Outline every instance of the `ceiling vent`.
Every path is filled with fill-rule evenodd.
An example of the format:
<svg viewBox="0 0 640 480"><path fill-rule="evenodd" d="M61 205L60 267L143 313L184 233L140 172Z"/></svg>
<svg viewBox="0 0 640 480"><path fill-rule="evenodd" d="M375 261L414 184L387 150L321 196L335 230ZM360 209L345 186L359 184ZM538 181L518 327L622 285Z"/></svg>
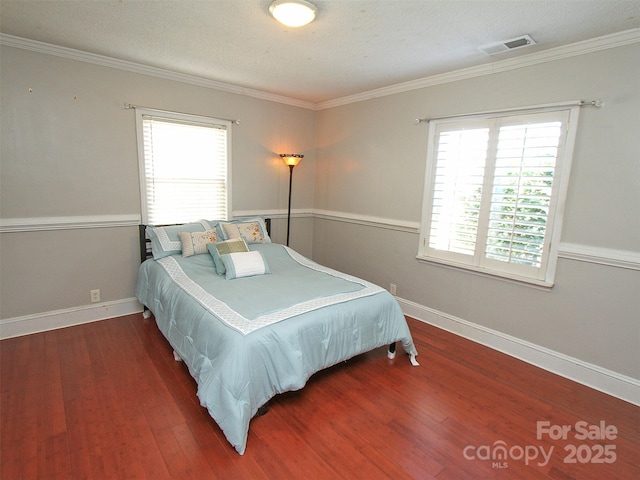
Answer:
<svg viewBox="0 0 640 480"><path fill-rule="evenodd" d="M537 44L529 35L524 35L519 37L515 38L502 42L494 44L486 45L478 48L480 51L487 55L494 55Z"/></svg>

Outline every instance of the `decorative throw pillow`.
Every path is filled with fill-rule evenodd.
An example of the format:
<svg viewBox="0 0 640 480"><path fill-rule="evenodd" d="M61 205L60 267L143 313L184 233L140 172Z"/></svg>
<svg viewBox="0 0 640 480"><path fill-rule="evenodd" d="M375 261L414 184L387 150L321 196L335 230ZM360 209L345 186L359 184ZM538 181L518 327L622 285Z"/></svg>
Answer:
<svg viewBox="0 0 640 480"><path fill-rule="evenodd" d="M221 259L226 269L225 277L227 280L239 278L266 274L271 273L269 268L261 252L255 251L240 252L225 254L221 255Z"/></svg>
<svg viewBox="0 0 640 480"><path fill-rule="evenodd" d="M200 220L202 221L185 224L166 226L146 226L146 236L151 240L152 251L154 259L157 259L182 252L182 245L179 236L179 232L201 232L216 228L216 224L211 224L205 220Z"/></svg>
<svg viewBox="0 0 640 480"><path fill-rule="evenodd" d="M188 257L194 255L208 253L207 244L217 242L217 234L215 229L211 230L207 230L203 232L179 232L179 236L182 248L182 257Z"/></svg>
<svg viewBox="0 0 640 480"><path fill-rule="evenodd" d="M225 275L226 269L224 264L221 259L221 255L237 252L249 252L246 242L242 238L238 238L210 244L206 246L214 261L217 275Z"/></svg>
<svg viewBox="0 0 640 480"><path fill-rule="evenodd" d="M235 238L244 238L247 243L270 243L271 241L266 229L266 226L263 219L255 217L251 219L232 221L234 222L220 222L218 225L220 234L225 240Z"/></svg>

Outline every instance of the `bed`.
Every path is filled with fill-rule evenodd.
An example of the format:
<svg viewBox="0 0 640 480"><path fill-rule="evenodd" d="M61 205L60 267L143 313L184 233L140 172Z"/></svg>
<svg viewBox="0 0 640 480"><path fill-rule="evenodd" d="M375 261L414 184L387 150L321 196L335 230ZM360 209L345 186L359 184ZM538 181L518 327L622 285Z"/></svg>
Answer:
<svg viewBox="0 0 640 480"><path fill-rule="evenodd" d="M141 227L141 254L144 260L140 266L136 290L137 299L153 313L158 327L173 348L177 360L183 360L196 381L198 399L220 427L230 444L242 455L246 448L250 421L271 398L280 393L301 389L314 373L372 349L389 345L389 356L395 356L395 343L399 341L414 366L417 353L407 323L397 302L387 291L371 283L317 264L284 245L271 242L266 222L261 217L227 222L206 220L177 226Z"/></svg>

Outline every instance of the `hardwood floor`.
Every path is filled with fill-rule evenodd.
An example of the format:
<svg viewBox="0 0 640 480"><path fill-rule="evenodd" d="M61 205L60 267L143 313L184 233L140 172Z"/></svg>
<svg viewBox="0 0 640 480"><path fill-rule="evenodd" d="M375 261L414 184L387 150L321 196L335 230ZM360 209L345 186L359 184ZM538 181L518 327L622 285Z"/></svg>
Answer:
<svg viewBox="0 0 640 480"><path fill-rule="evenodd" d="M388 361L384 347L314 375L304 389L275 397L267 414L252 420L246 454L238 456L197 400L195 384L183 364L173 361L172 351L152 320L133 315L0 342L1 479L28 479L387 479L490 479L494 478L543 479L640 479L640 408L580 385L415 320L408 319L418 350L421 366L413 368L404 354ZM580 439L582 423L586 422L594 436L602 421L608 428L609 439ZM564 425L572 426L566 438L550 439ZM538 435L537 422L548 422L548 429ZM502 445L507 449L504 457L497 456Z"/></svg>

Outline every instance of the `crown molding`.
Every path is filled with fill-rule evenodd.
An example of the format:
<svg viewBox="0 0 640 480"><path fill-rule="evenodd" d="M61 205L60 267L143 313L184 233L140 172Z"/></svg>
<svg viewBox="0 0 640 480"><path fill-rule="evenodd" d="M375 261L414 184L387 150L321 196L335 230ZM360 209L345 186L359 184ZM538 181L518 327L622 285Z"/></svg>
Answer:
<svg viewBox="0 0 640 480"><path fill-rule="evenodd" d="M126 71L130 72L189 84L234 94L246 96L308 109L315 109L315 104L305 101L217 81L193 75L185 74L169 70L82 51L15 36L0 33L0 45L8 46L45 54Z"/></svg>
<svg viewBox="0 0 640 480"><path fill-rule="evenodd" d="M221 91L318 111L371 99L438 85L531 66L640 42L640 28L636 28L530 54L426 77L327 101L316 103L305 101L195 76L82 51L0 33L0 44L69 59L185 83Z"/></svg>
<svg viewBox="0 0 640 480"><path fill-rule="evenodd" d="M457 70L397 84L315 104L315 109L320 110L332 108L371 99L453 82L517 69L590 53L640 42L640 27L613 34L521 56L472 67Z"/></svg>

